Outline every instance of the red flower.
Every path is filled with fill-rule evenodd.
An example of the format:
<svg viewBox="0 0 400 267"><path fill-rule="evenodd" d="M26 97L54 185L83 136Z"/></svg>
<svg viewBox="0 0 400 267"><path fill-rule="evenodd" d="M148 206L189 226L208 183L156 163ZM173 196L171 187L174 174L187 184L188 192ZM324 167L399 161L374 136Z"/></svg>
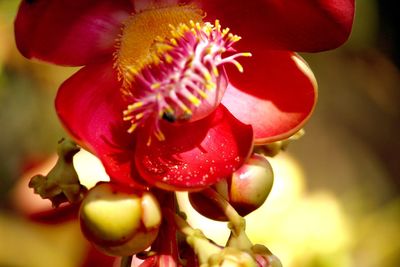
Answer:
<svg viewBox="0 0 400 267"><path fill-rule="evenodd" d="M346 40L350 32L354 9L354 0L254 0L248 1L200 0L188 5L178 4L176 0L79 0L26 0L21 3L15 23L16 44L24 56L48 61L60 65L85 66L61 85L56 101L56 108L63 124L78 142L98 156L113 180L134 184L143 179L149 183L165 189L195 190L203 188L230 174L241 166L250 153L253 143L266 143L286 138L300 129L311 114L316 101L316 83L309 66L294 51L312 52L335 48ZM243 53L233 54L233 47L251 53L253 57L240 59L245 70L243 75L226 65L232 63L240 67L235 58L248 55ZM236 44L239 39L223 32L216 19L243 38ZM204 94L217 102L207 104ZM221 56L226 51L232 56ZM213 26L205 21L218 24ZM175 73L182 74L176 79Z"/></svg>

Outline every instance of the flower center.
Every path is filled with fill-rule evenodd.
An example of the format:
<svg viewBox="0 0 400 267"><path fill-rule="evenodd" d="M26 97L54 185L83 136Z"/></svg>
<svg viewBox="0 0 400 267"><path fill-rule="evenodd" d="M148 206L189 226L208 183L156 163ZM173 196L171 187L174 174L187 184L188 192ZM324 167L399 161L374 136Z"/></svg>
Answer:
<svg viewBox="0 0 400 267"><path fill-rule="evenodd" d="M227 86L227 78L223 66L227 63L233 63L242 72L242 67L235 59L241 56L250 56L250 53L236 53L231 46L241 38L230 33L228 29L222 30L218 20L214 25L208 22L204 23L190 19L192 15L197 18L202 13L190 6L167 7L157 11L153 10L140 13L151 12L151 20L155 26L148 32L142 33L147 29L143 26L145 19L131 19L124 30L119 49L116 54L116 65L123 80L122 93L129 104L123 114L124 120L130 122L131 126L128 130L131 134L139 126L145 126L150 130L149 143L153 135L160 141L166 140L160 128L160 120L165 120L171 122L195 121L203 118L213 112L219 104ZM222 53L231 52L230 56L222 58ZM179 17L168 18L175 15ZM156 17L161 16L161 21Z"/></svg>
<svg viewBox="0 0 400 267"><path fill-rule="evenodd" d="M189 24L190 21L201 22L203 16L201 10L190 5L183 6L172 6L149 9L143 11L132 15L125 24L121 37L118 41L116 54L114 54L115 60L115 66L118 70L121 78L125 85L130 85L134 78L133 75L139 72L145 65L154 60L154 53L152 53L151 48L157 38L172 38L170 25L179 25L180 23Z"/></svg>

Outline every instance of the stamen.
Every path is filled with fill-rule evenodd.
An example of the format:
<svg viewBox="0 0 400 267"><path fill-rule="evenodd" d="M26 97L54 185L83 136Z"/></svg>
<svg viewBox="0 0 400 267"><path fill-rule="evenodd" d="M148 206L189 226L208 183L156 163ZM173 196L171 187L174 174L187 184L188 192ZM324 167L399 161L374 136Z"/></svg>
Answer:
<svg viewBox="0 0 400 267"><path fill-rule="evenodd" d="M169 122L184 121L191 121L203 118L213 111L220 102L222 94L226 88L226 75L222 68L226 63L234 64L241 73L244 69L236 59L240 57L249 57L251 53L236 53L232 46L241 38L230 33L228 28L221 30L221 25L217 19L214 25L207 23L202 24L190 21L189 25L180 23L176 28L170 25L172 38L156 38L150 50L153 54L148 57L153 59L141 68L132 71L132 84L124 90L127 100L132 102L123 113L123 119L132 123L127 132L133 132L140 126L146 125L151 131L148 141L149 145L153 134L160 142L166 139L160 128L160 121L164 120ZM222 54L226 52L233 52L230 56L222 58ZM205 101L209 104L205 110L202 105Z"/></svg>
<svg viewBox="0 0 400 267"><path fill-rule="evenodd" d="M235 59L235 58L240 57L250 57L253 55L250 53L247 52L243 53L238 53L223 59L218 63L221 64L231 63L233 64L237 67L238 71L242 73L243 72L243 68L241 64L236 60Z"/></svg>

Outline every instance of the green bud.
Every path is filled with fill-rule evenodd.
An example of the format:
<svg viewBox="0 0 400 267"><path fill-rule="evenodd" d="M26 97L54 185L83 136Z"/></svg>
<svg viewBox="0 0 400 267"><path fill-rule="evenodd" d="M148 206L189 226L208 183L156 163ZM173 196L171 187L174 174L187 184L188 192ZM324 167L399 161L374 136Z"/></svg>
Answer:
<svg viewBox="0 0 400 267"><path fill-rule="evenodd" d="M282 265L279 259L279 258L272 254L270 250L266 247L263 245L257 244L252 247L252 252L255 257L257 262L260 267L282 267Z"/></svg>
<svg viewBox="0 0 400 267"><path fill-rule="evenodd" d="M220 253L212 255L209 259L208 262L208 266L211 267L258 267L257 263L253 257L248 253L232 247L227 247L223 249L222 249Z"/></svg>
<svg viewBox="0 0 400 267"><path fill-rule="evenodd" d="M256 153L271 157L275 156L280 152L287 149L288 145L292 142L301 138L305 133L306 132L302 129L297 132L288 138L286 139L270 143L260 145L256 145L253 152Z"/></svg>
<svg viewBox="0 0 400 267"><path fill-rule="evenodd" d="M81 205L79 217L82 231L88 240L92 242L95 246L107 254L115 256L126 256L135 254L142 251L152 244L158 233L161 222L161 211L158 202L154 196L149 192L138 191L128 187L110 183L99 183L88 192Z"/></svg>
<svg viewBox="0 0 400 267"><path fill-rule="evenodd" d="M77 174L73 165L73 157L80 149L73 141L65 139L61 139L58 144L57 152L58 154L58 159L55 165L46 176L38 175L32 177L29 183L29 187L34 189L35 193L40 195L44 199L49 199L54 207L58 207L61 203L68 202L73 204L81 201L87 190L84 186L81 185Z"/></svg>

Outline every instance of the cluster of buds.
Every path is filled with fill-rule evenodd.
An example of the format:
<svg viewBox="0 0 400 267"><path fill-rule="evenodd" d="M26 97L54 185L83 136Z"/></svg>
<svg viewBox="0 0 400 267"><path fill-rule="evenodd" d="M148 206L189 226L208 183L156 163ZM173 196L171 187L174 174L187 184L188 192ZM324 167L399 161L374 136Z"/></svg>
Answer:
<svg viewBox="0 0 400 267"><path fill-rule="evenodd" d="M265 202L272 188L274 176L266 155L253 153L245 163L229 177L201 191L189 193L189 204L201 214L213 220L228 222L231 233L225 247L216 244L199 229L192 228L186 220L186 215L179 211L179 206L174 193L156 189L139 190L112 182L99 182L89 190L80 184L77 174L72 163L73 156L79 151L79 147L72 141L63 139L58 144L59 160L47 176L36 176L31 179L30 186L41 196L50 200L57 206L67 203L71 205L79 205L79 220L83 234L96 248L108 255L122 257L121 266L131 266L133 254L141 266L186 266L252 266L275 267L281 266L280 260L263 245L252 243L245 233L245 216L257 209Z"/></svg>

